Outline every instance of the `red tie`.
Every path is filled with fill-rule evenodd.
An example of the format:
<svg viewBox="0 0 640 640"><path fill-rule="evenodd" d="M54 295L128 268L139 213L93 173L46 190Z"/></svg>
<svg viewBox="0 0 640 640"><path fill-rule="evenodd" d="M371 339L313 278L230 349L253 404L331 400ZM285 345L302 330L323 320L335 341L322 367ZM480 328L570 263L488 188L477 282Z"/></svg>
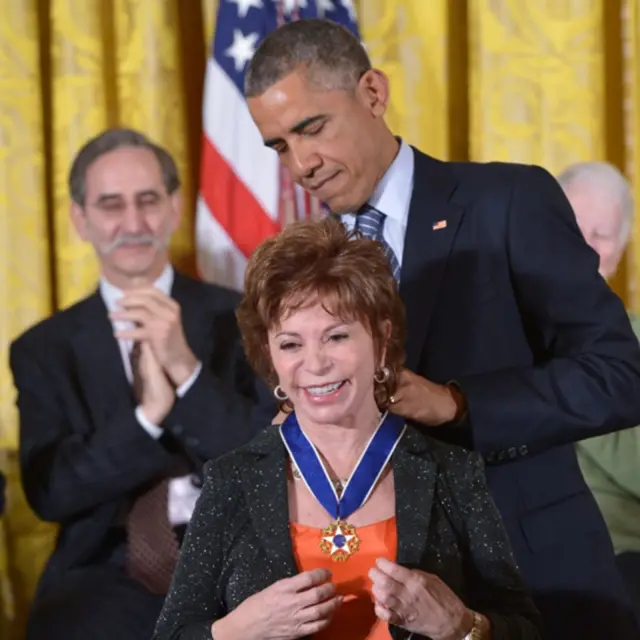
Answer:
<svg viewBox="0 0 640 640"><path fill-rule="evenodd" d="M126 520L126 527L128 536L127 569L130 576L141 583L154 594L165 595L168 591L171 579L179 554L179 543L168 517L168 498L169 478L165 478L152 485L135 500ZM138 403L141 399L142 382L139 370L140 343L135 341L130 354L133 382L132 386L134 397Z"/></svg>

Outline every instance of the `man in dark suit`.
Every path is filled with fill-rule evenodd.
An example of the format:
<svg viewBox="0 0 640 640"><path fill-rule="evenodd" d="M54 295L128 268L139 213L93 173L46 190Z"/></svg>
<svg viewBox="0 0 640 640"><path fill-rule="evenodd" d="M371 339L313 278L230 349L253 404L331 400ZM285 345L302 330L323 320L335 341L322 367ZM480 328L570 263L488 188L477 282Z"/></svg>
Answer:
<svg viewBox="0 0 640 640"><path fill-rule="evenodd" d="M93 244L102 269L98 291L25 332L11 347L11 365L18 393L22 479L29 504L41 518L61 524L57 545L40 582L29 625L28 638L149 640L166 592L182 536L199 494L198 479L203 463L247 442L274 415L274 406L260 405L261 391L243 357L234 315L238 294L180 275L168 262L168 242L182 214L177 167L169 154L136 131L112 128L89 141L79 152L70 171L71 217L80 236Z"/></svg>
<svg viewBox="0 0 640 640"><path fill-rule="evenodd" d="M444 163L428 156L394 137L383 120L389 97L387 78L372 67L363 46L347 31L326 20L303 20L282 26L263 41L246 70L245 87L249 109L266 145L274 149L297 183L322 201L349 226L382 241L398 280L407 315L407 370L402 373L393 411L429 429L435 436L476 449L485 459L489 485L506 524L515 555L545 619L547 638L636 638L638 631L615 565L610 539L595 503L581 477L572 442L635 425L640 418L640 352L621 303L598 274L598 258L583 240L568 202L554 179L541 168L511 164Z"/></svg>

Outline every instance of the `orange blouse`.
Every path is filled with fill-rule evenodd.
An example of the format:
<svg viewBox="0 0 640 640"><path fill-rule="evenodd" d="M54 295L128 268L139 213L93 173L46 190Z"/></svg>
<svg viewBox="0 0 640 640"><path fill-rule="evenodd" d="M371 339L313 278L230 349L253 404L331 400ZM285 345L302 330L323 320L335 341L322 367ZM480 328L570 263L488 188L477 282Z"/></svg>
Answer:
<svg viewBox="0 0 640 640"><path fill-rule="evenodd" d="M391 640L388 624L381 621L376 617L371 592L372 584L367 574L375 564L376 558L383 557L395 562L397 547L396 517L357 528L357 534L360 540L359 549L344 562L335 562L322 552L319 546L322 530L296 523L289 523L294 554L299 571L306 571L318 568L325 568L331 571L338 593L345 596L342 605L327 628L313 637L319 640Z"/></svg>

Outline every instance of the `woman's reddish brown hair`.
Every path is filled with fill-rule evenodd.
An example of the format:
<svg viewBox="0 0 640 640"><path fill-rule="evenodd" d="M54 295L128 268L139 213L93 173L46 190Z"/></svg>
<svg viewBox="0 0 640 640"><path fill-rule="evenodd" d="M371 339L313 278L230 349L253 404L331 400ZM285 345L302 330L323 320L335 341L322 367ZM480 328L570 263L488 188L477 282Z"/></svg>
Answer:
<svg viewBox="0 0 640 640"><path fill-rule="evenodd" d="M378 242L347 232L341 222L331 217L325 217L317 221L292 223L277 235L264 241L253 253L245 274L244 296L236 313L247 358L254 369L273 388L278 383L268 348L268 331L277 326L288 313L320 300L332 314L346 322L357 320L369 329L379 353L386 346L385 364L392 374L384 384L376 384L376 402L384 410L397 387L397 374L404 361L404 309L382 245ZM386 320L391 327L390 336L383 335Z"/></svg>

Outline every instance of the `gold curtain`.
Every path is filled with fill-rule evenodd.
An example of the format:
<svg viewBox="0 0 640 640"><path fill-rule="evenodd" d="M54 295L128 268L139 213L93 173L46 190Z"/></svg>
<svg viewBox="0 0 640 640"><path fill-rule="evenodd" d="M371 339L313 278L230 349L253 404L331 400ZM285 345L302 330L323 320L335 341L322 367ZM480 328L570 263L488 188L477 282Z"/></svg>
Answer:
<svg viewBox="0 0 640 640"><path fill-rule="evenodd" d="M622 0L623 84L624 112L622 121L624 128L624 149L626 173L633 183L635 201L640 203L640 8L637 0ZM635 221L626 258L626 276L625 287L628 305L637 313L640 308L640 290L638 290L640 262L638 255L640 248L640 221Z"/></svg>
<svg viewBox="0 0 640 640"><path fill-rule="evenodd" d="M618 0L469 0L468 38L469 48L470 157L479 161L498 160L540 164L555 174L569 164L583 160L607 160L625 171L623 66L621 38L623 27L621 4ZM612 285L629 304L627 258L623 262Z"/></svg>
<svg viewBox="0 0 640 640"><path fill-rule="evenodd" d="M12 383L7 364L9 342L31 324L87 294L96 284L97 268L91 249L78 241L69 221L66 176L70 161L81 144L104 127L118 124L139 127L168 147L176 157L184 180L187 212L193 212L199 165L202 89L206 56L215 22L216 0L0 0L0 203L1 243L0 289L0 466L10 473L9 513L0 526L0 637L9 638L7 622L13 619L12 636L20 639L25 610L41 566L51 547L51 528L37 522L26 508L16 473L17 421ZM411 143L442 159L502 160L541 164L554 173L573 161L605 158L625 170L640 198L640 62L638 58L640 32L637 0L356 0L361 31L374 63L389 75L393 91L388 119L393 129ZM612 285L634 311L640 311L634 255L640 245L640 222L636 222L625 265ZM189 271L193 268L193 215L187 215L173 243L173 259Z"/></svg>
<svg viewBox="0 0 640 640"><path fill-rule="evenodd" d="M46 193L45 141L42 117L42 80L39 63L38 18L35 2L16 3L4 2L1 11L0 32L0 204L1 245L0 278L0 444L3 449L16 447L16 416L12 383L7 366L9 341L26 326L50 313L52 309L49 248L48 240L49 226L46 207ZM17 516L0 526L0 637L9 639L13 620L17 614L14 594L23 584L19 579L19 571L12 564L15 546L9 537L18 525L21 517ZM0 469L7 470L8 453L0 451Z"/></svg>

